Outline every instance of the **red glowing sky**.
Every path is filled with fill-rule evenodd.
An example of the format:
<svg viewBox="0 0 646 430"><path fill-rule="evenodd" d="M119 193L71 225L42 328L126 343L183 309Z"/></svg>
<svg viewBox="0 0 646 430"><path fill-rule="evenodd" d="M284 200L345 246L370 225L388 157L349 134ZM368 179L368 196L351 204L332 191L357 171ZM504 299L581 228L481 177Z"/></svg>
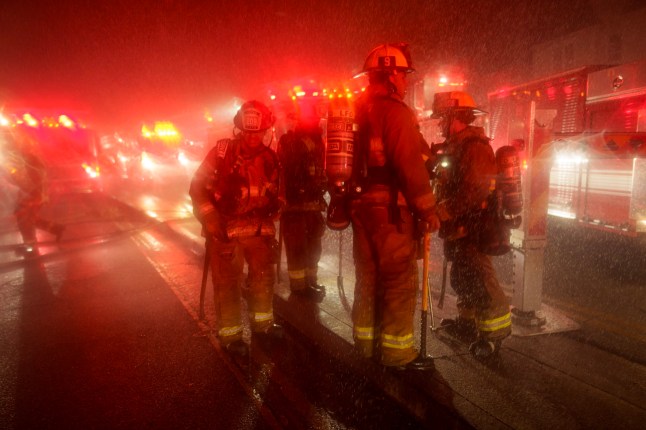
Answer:
<svg viewBox="0 0 646 430"><path fill-rule="evenodd" d="M183 112L199 112L209 105L235 97L260 97L259 90L269 83L306 77L321 79L346 79L359 70L368 51L377 44L394 41L408 41L418 70L440 64L456 64L474 74L512 66L526 59L528 45L594 22L587 0L519 2L515 1L419 0L379 1L330 0L326 1L286 0L244 1L118 0L108 1L92 0L42 1L4 1L0 8L0 105L29 104L67 106L88 111L98 120L115 126L161 116L176 116Z"/></svg>

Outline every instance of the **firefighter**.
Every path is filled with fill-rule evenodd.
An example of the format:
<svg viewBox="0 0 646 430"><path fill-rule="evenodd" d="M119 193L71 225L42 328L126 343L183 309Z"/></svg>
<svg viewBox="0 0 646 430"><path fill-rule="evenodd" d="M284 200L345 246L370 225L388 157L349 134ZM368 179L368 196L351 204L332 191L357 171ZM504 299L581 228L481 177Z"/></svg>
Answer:
<svg viewBox="0 0 646 430"><path fill-rule="evenodd" d="M37 146L28 136L16 134L6 133L4 137L6 150L3 165L3 172L8 181L17 187L18 191L14 212L19 230L23 240L23 250L27 255L36 252L36 233L37 229L46 231L54 236L58 243L65 229L63 225L45 219L40 215L43 205L48 201L47 184L47 175L45 163L37 151Z"/></svg>
<svg viewBox="0 0 646 430"><path fill-rule="evenodd" d="M253 100L243 104L234 118L234 138L219 140L206 156L194 175L189 190L196 218L201 222L210 261L219 339L228 352L241 357L248 356L248 346L243 340L243 319L241 313L241 297L246 299L252 338L270 340L282 338L282 327L274 323L273 308L273 291L277 245L274 222L279 215L281 204L278 194L278 156L263 142L274 121L272 113L263 103ZM243 287L241 284L245 260L247 264L247 275Z"/></svg>
<svg viewBox="0 0 646 430"><path fill-rule="evenodd" d="M470 125L482 111L477 108L472 97L466 92L454 91L435 94L432 118L440 119L440 126L445 139L444 156L448 163L442 163L447 166L438 173L438 214L442 222L439 235L443 240L445 257L452 262L450 273L450 282L457 295L458 314L455 318L442 320L442 325L455 336L470 343L470 351L478 358L486 359L495 356L503 339L511 333L511 319L509 303L497 279L490 256L482 252L486 244L479 243L479 232L485 229L482 225L489 195L494 188L497 172L496 159L488 138L481 127Z"/></svg>
<svg viewBox="0 0 646 430"><path fill-rule="evenodd" d="M282 190L285 194L286 206L281 216L281 224L286 252L290 289L292 294L312 299L320 302L325 294L325 287L318 284L318 265L322 251L322 240L325 230L325 221L322 213L327 207L324 197L326 186L324 167L325 150L319 116L314 105L303 102L297 107L297 111L290 115L296 122L294 129L289 131L281 137L278 147L278 153L281 164L283 176Z"/></svg>
<svg viewBox="0 0 646 430"><path fill-rule="evenodd" d="M414 112L403 102L407 84L407 74L413 71L407 44L386 44L377 46L368 55L361 74L367 74L370 84L356 103L356 121L359 129L353 158L352 185L353 193L350 204L350 215L353 231L353 251L356 275L356 281L352 314L354 339L357 350L366 357L371 357L386 367L402 369L418 356L414 348L414 316L417 286L417 265L416 218L424 222L418 223L429 232L438 230L440 223L435 211L435 200L421 150L425 143L420 133Z"/></svg>

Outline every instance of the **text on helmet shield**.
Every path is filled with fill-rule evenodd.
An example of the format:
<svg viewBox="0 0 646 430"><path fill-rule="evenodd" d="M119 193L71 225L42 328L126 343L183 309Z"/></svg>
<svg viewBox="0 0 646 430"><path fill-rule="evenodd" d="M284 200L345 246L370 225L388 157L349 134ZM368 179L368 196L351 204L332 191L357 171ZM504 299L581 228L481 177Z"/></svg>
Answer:
<svg viewBox="0 0 646 430"><path fill-rule="evenodd" d="M379 66L384 67L392 67L396 66L396 61L395 56L384 56L378 58L378 62Z"/></svg>
<svg viewBox="0 0 646 430"><path fill-rule="evenodd" d="M262 118L262 114L260 111L253 109L246 109L242 115L242 119L243 129L247 131L259 131L261 128Z"/></svg>

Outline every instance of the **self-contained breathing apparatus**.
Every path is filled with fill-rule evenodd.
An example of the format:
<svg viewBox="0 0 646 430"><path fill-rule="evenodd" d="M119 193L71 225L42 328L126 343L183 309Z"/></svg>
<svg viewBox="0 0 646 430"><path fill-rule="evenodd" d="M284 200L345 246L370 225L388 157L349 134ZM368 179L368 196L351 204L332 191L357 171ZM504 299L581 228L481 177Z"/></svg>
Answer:
<svg viewBox="0 0 646 430"><path fill-rule="evenodd" d="M521 179L518 152L513 146L507 145L498 149L495 154L496 158L497 174L495 178L495 184L487 198L481 213L475 216L469 215L469 226L458 226L458 228L466 229L475 239L479 250L488 255L498 256L506 254L511 248L511 229L519 228L522 220L521 215L523 203L522 198ZM442 196L445 192L443 188L447 180L454 161L450 155L446 153L446 143L431 144L431 150L436 157L431 175L435 195ZM450 221L461 225L459 220ZM468 233L464 230L459 236ZM442 228L439 235L443 237Z"/></svg>
<svg viewBox="0 0 646 430"><path fill-rule="evenodd" d="M499 148L495 153L497 173L491 188L491 192L484 203L480 214L468 216L470 226L459 226L474 237L479 250L485 254L497 256L506 254L511 248L511 230L520 227L523 202L522 194L520 164L518 153L515 147L508 145ZM466 111L464 117L467 122L476 115L484 112L476 108L471 96L463 92L456 91L435 94L432 118L444 118L444 135L448 137L450 125L456 112L460 110ZM435 164L431 176L434 181L434 190L437 196L442 196L445 191L441 189L448 179L453 162L451 155L447 153L447 143L431 144L431 151L435 156ZM452 221L460 224L459 220ZM439 235L442 237L442 228Z"/></svg>
<svg viewBox="0 0 646 430"><path fill-rule="evenodd" d="M506 145L499 148L495 153L497 169L496 184L493 191L488 198L487 205L482 217L482 228L478 234L478 246L480 251L488 255L498 256L503 255L511 250L511 229L519 228L521 223L522 201L521 176L517 149L512 146Z"/></svg>
<svg viewBox="0 0 646 430"><path fill-rule="evenodd" d="M252 155L242 155L241 146L244 138L238 133L234 139L222 139L216 143L217 159L216 172L213 187L217 184L219 189L214 195L213 202L223 215L240 217L242 212L249 216L274 217L280 209L280 204L278 200L279 191L270 184L260 184L252 183L254 178L246 169L245 165L254 157L267 150L268 146L264 144ZM236 114L233 121L236 129L243 133L260 133L268 131L274 124L275 118L270 110L262 103L254 99L243 104ZM253 208L252 199L252 189L257 190L254 197L267 199L270 204L259 208ZM278 166L278 159L274 161Z"/></svg>
<svg viewBox="0 0 646 430"><path fill-rule="evenodd" d="M352 169L354 153L354 145L357 128L355 121L355 112L353 104L350 99L344 98L331 99L328 110L326 154L325 159L325 169L329 185L330 203L327 210L326 224L330 229L340 231L348 227L350 223L350 217L348 211L348 203L350 191L350 180L352 176Z"/></svg>
<svg viewBox="0 0 646 430"><path fill-rule="evenodd" d="M355 143L358 139L358 125L355 121L355 107L350 98L342 97L330 99L327 126L326 164L325 168L330 186L330 202L328 209L326 223L331 230L342 230L348 227L350 223L350 218L348 209L349 197L362 193L362 181L357 179L368 174L362 154L355 154ZM407 43L395 43L393 44L383 44L376 47L369 53L365 61L361 72L354 77L373 74L381 78L398 73L409 73L414 71ZM398 90L390 83L393 92ZM372 85L372 76L370 80Z"/></svg>

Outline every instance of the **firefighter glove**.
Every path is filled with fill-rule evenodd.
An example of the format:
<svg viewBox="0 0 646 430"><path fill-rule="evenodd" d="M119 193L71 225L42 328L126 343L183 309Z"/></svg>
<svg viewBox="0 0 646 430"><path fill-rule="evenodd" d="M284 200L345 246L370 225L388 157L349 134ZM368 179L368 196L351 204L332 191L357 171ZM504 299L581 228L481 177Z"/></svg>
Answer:
<svg viewBox="0 0 646 430"><path fill-rule="evenodd" d="M226 242L228 239L223 223L217 211L212 211L203 216L203 224L204 228L211 236L220 241Z"/></svg>
<svg viewBox="0 0 646 430"><path fill-rule="evenodd" d="M440 220L438 216L434 213L429 214L425 215L423 219L419 223L419 229L422 234L428 233L432 233L440 229Z"/></svg>
<svg viewBox="0 0 646 430"><path fill-rule="evenodd" d="M280 217L286 206L286 201L282 198L278 197L273 199L266 208L266 215L274 221L280 220Z"/></svg>

